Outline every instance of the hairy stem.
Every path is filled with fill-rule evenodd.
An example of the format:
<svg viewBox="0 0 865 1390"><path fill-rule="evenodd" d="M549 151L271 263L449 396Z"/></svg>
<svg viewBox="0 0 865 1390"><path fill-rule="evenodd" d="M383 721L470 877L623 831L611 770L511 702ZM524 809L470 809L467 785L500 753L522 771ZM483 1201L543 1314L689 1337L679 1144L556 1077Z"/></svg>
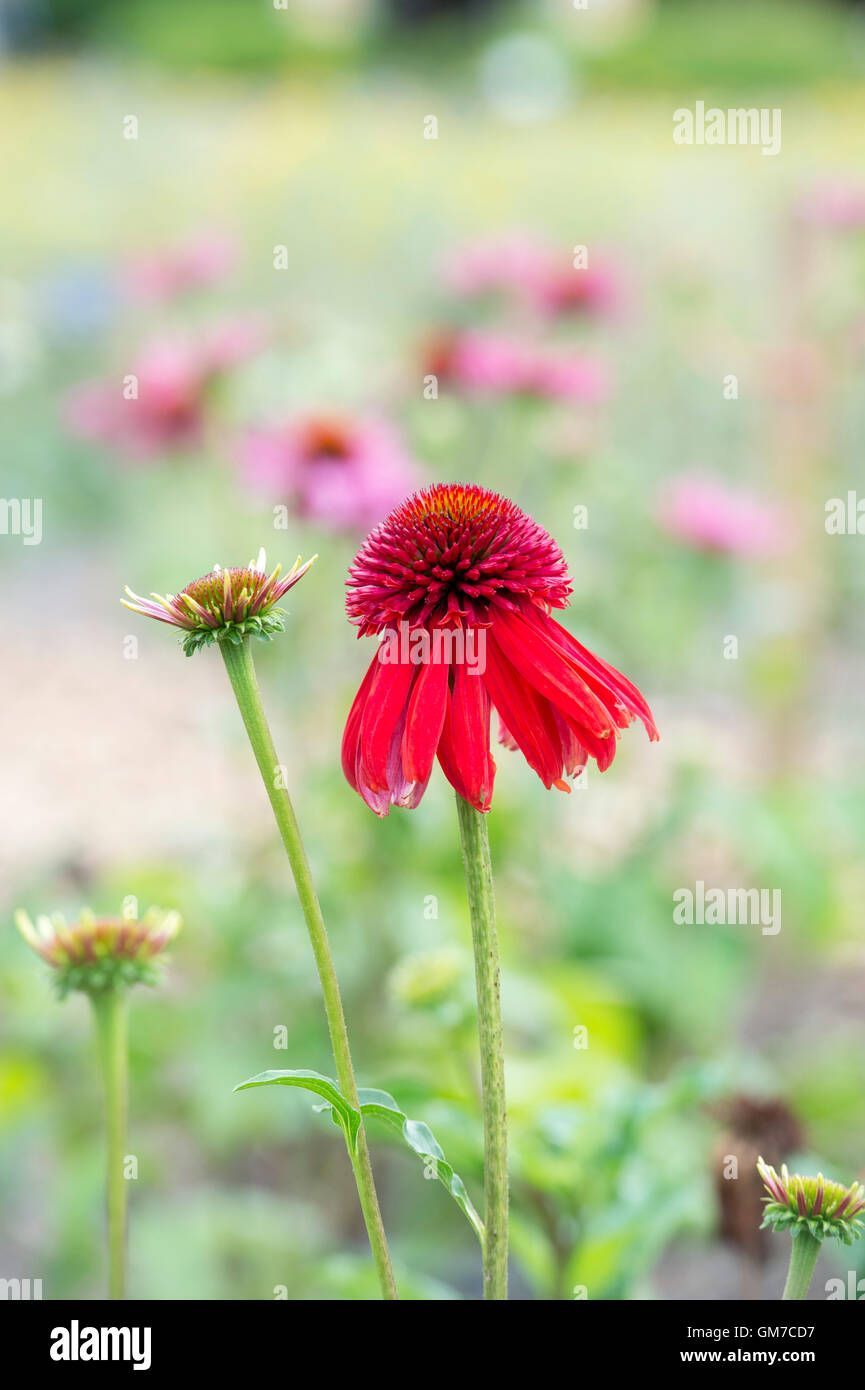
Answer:
<svg viewBox="0 0 865 1390"><path fill-rule="evenodd" d="M508 1182L506 1113L498 951L492 874L486 818L457 794L457 805L472 932L477 994L484 1132L485 1243L483 1277L484 1300L507 1300L508 1260Z"/></svg>
<svg viewBox="0 0 865 1390"><path fill-rule="evenodd" d="M236 645L225 642L220 645L231 684L293 874L317 966L340 1090L348 1102L359 1111L358 1095L338 981L326 929L295 813L288 793L283 784L282 770L268 725L255 672L249 638ZM356 1154L350 1154L362 1211L384 1299L398 1298L362 1120L358 1133Z"/></svg>

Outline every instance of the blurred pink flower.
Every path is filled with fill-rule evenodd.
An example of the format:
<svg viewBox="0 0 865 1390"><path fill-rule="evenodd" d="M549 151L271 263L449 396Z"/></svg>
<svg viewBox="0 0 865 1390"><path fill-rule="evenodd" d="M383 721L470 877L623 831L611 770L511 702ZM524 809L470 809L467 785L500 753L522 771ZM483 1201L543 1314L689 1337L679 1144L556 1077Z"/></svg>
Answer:
<svg viewBox="0 0 865 1390"><path fill-rule="evenodd" d="M282 424L252 428L241 442L240 466L248 481L255 487L289 495L297 515L341 529L369 529L418 485L417 468L388 422L377 420L321 416L303 416Z"/></svg>
<svg viewBox="0 0 865 1390"><path fill-rule="evenodd" d="M550 314L584 313L590 315L608 314L619 308L623 300L622 284L619 276L609 264L578 268L556 263L548 266L544 274L539 277L534 288L534 297L537 307Z"/></svg>
<svg viewBox="0 0 865 1390"><path fill-rule="evenodd" d="M471 243L457 250L446 264L444 270L445 281L455 293L470 298L499 293L533 294L535 284L547 261L547 249L527 234L512 233L502 237L486 239Z"/></svg>
<svg viewBox="0 0 865 1390"><path fill-rule="evenodd" d="M252 323L240 320L205 331L197 341L185 338L161 338L150 343L133 369L116 380L85 383L71 390L62 409L66 426L77 436L113 447L133 458L147 459L162 451L195 447L200 440L209 389L225 372L250 356L261 344L261 331Z"/></svg>
<svg viewBox="0 0 865 1390"><path fill-rule="evenodd" d="M175 245L130 259L120 270L120 289L128 298L136 300L157 300L168 299L194 290L207 288L223 280L234 268L238 259L238 247L235 239L223 233L204 233Z"/></svg>
<svg viewBox="0 0 865 1390"><path fill-rule="evenodd" d="M602 366L586 358L572 353L565 354L548 354L537 357L533 364L533 388L538 395L551 398L592 403L605 399L610 394L610 382L606 372Z"/></svg>
<svg viewBox="0 0 865 1390"><path fill-rule="evenodd" d="M589 359L573 352L550 351L508 336L486 332L453 331L440 333L427 343L424 370L461 389L494 394L517 394L585 402L594 402L605 398L609 391L609 381L603 368Z"/></svg>
<svg viewBox="0 0 865 1390"><path fill-rule="evenodd" d="M731 489L721 480L703 475L682 475L670 483L658 508L658 519L664 530L673 537L697 549L733 554L769 554L778 552L784 541L784 520L779 512L747 492Z"/></svg>
<svg viewBox="0 0 865 1390"><path fill-rule="evenodd" d="M529 373L528 353L522 344L499 334L466 332L455 335L450 347L450 354L444 362L444 374L462 388L493 393L517 393L526 390Z"/></svg>
<svg viewBox="0 0 865 1390"><path fill-rule="evenodd" d="M831 230L853 230L865 227L865 185L837 177L823 180L815 185L801 198L797 207L797 215L804 222Z"/></svg>
<svg viewBox="0 0 865 1390"><path fill-rule="evenodd" d="M620 278L609 263L592 264L581 269L569 264L561 251L525 234L514 233L508 236L472 243L455 253L445 268L445 280L452 290L467 299L493 294L509 295L546 314L586 313L601 314L616 308L621 301Z"/></svg>

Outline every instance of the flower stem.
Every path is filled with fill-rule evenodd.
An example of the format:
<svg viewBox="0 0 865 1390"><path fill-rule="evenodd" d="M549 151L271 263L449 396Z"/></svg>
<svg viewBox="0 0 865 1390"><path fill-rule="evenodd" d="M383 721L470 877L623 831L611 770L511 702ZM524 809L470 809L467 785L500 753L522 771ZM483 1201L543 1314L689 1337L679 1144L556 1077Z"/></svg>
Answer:
<svg viewBox="0 0 865 1390"><path fill-rule="evenodd" d="M127 1218L124 1167L126 1140L128 1061L127 1050L126 995L123 988L110 988L89 994L94 1014L97 1043L104 1088L106 1135L106 1173L109 1300L123 1300L125 1296Z"/></svg>
<svg viewBox="0 0 865 1390"><path fill-rule="evenodd" d="M499 967L493 886L486 817L457 794L457 806L473 941L478 1011L484 1132L485 1237L483 1279L484 1300L507 1300L508 1258L508 1186L506 1114Z"/></svg>
<svg viewBox="0 0 865 1390"><path fill-rule="evenodd" d="M245 638L238 646L224 641L220 646L231 684L272 808L275 820L292 870L318 970L340 1090L350 1104L359 1111L359 1101L338 981L324 921L296 816L287 790L282 784L281 768L266 717L255 672L249 638ZM358 1130L356 1154L350 1154L363 1215L383 1297L391 1301L398 1298L362 1119Z"/></svg>
<svg viewBox="0 0 865 1390"><path fill-rule="evenodd" d="M787 1278L782 1296L782 1300L805 1300L820 1250L822 1242L802 1227L793 1234L790 1263Z"/></svg>

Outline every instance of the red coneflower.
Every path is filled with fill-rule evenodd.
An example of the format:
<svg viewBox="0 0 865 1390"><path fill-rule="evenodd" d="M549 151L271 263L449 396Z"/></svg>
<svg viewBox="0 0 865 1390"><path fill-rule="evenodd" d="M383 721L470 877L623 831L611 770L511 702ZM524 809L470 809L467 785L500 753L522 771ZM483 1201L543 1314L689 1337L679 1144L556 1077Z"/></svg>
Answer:
<svg viewBox="0 0 865 1390"><path fill-rule="evenodd" d="M436 755L454 790L480 812L490 808L495 770L488 731L492 707L498 712L500 742L522 752L546 786L569 790L563 775L577 775L591 756L602 772L613 762L618 731L640 717L652 741L659 737L646 700L624 676L588 651L550 616L550 609L567 607L572 588L560 546L530 517L506 498L475 485L441 484L410 496L369 535L349 572L347 610L360 635L388 636L374 657L349 714L343 740L343 767L348 781L378 815L387 816L390 804L416 808L427 786Z"/></svg>

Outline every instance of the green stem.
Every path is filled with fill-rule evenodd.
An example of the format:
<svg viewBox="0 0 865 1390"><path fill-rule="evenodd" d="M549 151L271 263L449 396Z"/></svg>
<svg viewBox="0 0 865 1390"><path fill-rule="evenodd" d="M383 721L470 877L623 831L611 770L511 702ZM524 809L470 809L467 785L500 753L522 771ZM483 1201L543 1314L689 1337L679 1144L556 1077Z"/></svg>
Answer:
<svg viewBox="0 0 865 1390"><path fill-rule="evenodd" d="M338 981L325 926L296 816L287 790L283 785L282 771L265 714L254 667L249 638L236 645L225 642L220 645L231 684L293 874L317 966L340 1090L351 1105L359 1110L359 1101ZM350 1155L370 1245L384 1299L394 1300L398 1297L377 1195L363 1121L358 1131L356 1154Z"/></svg>
<svg viewBox="0 0 865 1390"><path fill-rule="evenodd" d="M126 1180L124 1174L126 1139L128 1061L127 1050L126 997L123 988L110 988L90 995L94 1015L97 1043L104 1087L106 1134L106 1173L109 1299L122 1301L125 1297L127 1220L126 1207Z"/></svg>
<svg viewBox="0 0 865 1390"><path fill-rule="evenodd" d="M478 1009L484 1137L485 1236L483 1279L484 1300L507 1300L508 1259L508 1183L506 1114L498 949L492 874L486 818L457 794L457 805L472 932Z"/></svg>
<svg viewBox="0 0 865 1390"><path fill-rule="evenodd" d="M790 1263L787 1278L782 1296L782 1300L805 1300L820 1251L822 1242L814 1237L805 1228L800 1228L792 1237L792 1245Z"/></svg>

